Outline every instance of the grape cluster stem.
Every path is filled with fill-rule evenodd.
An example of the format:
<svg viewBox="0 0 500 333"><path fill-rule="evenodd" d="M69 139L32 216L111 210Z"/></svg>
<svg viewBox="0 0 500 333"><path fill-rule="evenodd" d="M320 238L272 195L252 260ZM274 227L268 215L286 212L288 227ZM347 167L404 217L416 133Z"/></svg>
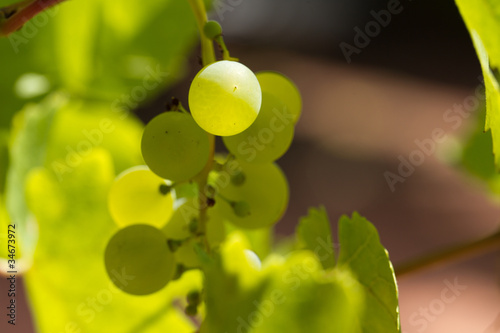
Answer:
<svg viewBox="0 0 500 333"><path fill-rule="evenodd" d="M213 166L215 151L215 139L214 135L207 133L209 136L209 146L210 152L208 161L203 170L199 173L195 179L198 185L199 193L199 208L200 206L198 233L202 235L204 246L208 253L210 251L210 247L206 235L206 225L208 221L207 210L208 207L204 193L207 184L208 176ZM187 0L190 4L197 23L199 33L200 37L202 61L203 67L216 61L215 53L213 41L206 37L203 31L205 25L208 20L205 6L203 0Z"/></svg>

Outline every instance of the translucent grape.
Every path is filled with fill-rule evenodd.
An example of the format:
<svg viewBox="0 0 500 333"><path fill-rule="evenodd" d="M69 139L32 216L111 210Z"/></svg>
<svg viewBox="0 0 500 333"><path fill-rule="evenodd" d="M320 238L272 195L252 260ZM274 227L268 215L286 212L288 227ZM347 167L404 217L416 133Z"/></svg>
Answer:
<svg viewBox="0 0 500 333"><path fill-rule="evenodd" d="M196 76L191 85L189 93L189 106L196 123L206 131L215 135L226 136L238 134L248 128L255 120L261 107L262 95L259 83L254 73L244 65L238 62L224 60L205 66Z"/></svg>
<svg viewBox="0 0 500 333"><path fill-rule="evenodd" d="M160 230L149 225L141 224L135 224L127 227L118 231L110 240L105 251L105 264L107 272L111 279L117 287L128 293L136 295L144 295L153 293L164 287L172 278L175 272L176 264L173 253L169 250L165 236Z"/></svg>
<svg viewBox="0 0 500 333"><path fill-rule="evenodd" d="M166 112L159 115L150 121L145 128L142 139L141 146L143 158L150 169L160 177L174 181L183 181L191 179L199 173L207 163L209 156L209 139L207 133L202 130L196 123L191 116L185 113L175 112Z"/></svg>
<svg viewBox="0 0 500 333"><path fill-rule="evenodd" d="M298 122L302 109L302 102L300 92L294 83L288 78L282 74L271 71L264 71L256 74L258 80L261 86L262 92L275 96L282 104L279 110L285 110L291 114L294 123Z"/></svg>
<svg viewBox="0 0 500 333"><path fill-rule="evenodd" d="M273 95L263 92L262 99L262 106L258 116L254 123L247 129L241 133L233 136L228 136L223 138L224 143L230 152L240 159L246 162L259 163L269 163L274 161L281 157L288 149L293 139L294 133L294 125L293 118L286 114L286 109L280 99Z"/></svg>
<svg viewBox="0 0 500 333"><path fill-rule="evenodd" d="M173 212L173 199L170 192L164 194L169 188L166 181L152 172L145 166L139 166L124 171L117 177L112 185L108 195L108 205L110 213L114 221L121 227L139 223L149 224L159 228L166 224Z"/></svg>
<svg viewBox="0 0 500 333"><path fill-rule="evenodd" d="M218 198L215 206L209 209L210 218L214 220L228 221L241 228L249 229L253 229L266 227L276 223L283 214L288 204L289 194L288 183L283 173L276 164L250 164L239 162L241 172L245 174L246 179L244 183L240 185L235 185L230 182L230 178L224 170L216 176L211 178L220 195L225 199ZM248 205L248 214L243 214L239 211L234 209L237 202L245 202L245 206Z"/></svg>

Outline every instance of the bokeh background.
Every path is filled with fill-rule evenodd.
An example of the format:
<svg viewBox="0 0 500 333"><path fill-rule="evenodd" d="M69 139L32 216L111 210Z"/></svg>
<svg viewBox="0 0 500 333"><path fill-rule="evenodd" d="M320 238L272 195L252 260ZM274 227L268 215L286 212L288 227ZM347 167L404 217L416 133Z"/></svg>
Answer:
<svg viewBox="0 0 500 333"><path fill-rule="evenodd" d="M475 129L484 109L479 108L454 129L443 117L447 111L474 94L481 85L479 63L468 34L453 0L405 0L400 2L401 12L392 16L389 24L381 29L360 52L347 61L339 45L344 42L353 45L357 27L363 29L374 18L371 12L385 9L393 1L363 0L222 0L210 16L220 21L231 53L254 71L273 69L284 73L296 82L303 96L304 108L291 149L279 161L289 180L291 191L290 205L283 219L275 228L279 236L292 235L299 217L305 215L309 206L324 205L334 225L339 216L357 210L375 224L395 266L429 253L486 236L498 229L500 209L487 184L472 176L459 164L461 145ZM399 278L402 331L407 333L478 332L491 333L500 332L500 315L498 250ZM177 78L157 96L139 105L133 112L142 120L147 121L162 110L172 95L187 103L187 93L190 81L199 68L198 50L194 41L186 49L186 57L180 60L185 66ZM400 156L407 157L418 148L414 141L429 138L436 127L445 130L447 137L404 182L395 184L395 191L391 191L384 176L385 171L397 173ZM21 288L18 324L14 329L1 320L0 332L34 332L28 296ZM465 287L451 303L439 302L448 283L455 281ZM0 101L3 125L8 124L13 107ZM40 59L55 67L64 65L40 53ZM14 93L11 87L0 83L4 97ZM18 68L22 68L23 57L11 57ZM183 29L172 23L170 35ZM6 279L1 279L0 290L7 290ZM1 52L10 51L3 40ZM167 41L163 49L170 49ZM36 43L36 35L30 43Z"/></svg>

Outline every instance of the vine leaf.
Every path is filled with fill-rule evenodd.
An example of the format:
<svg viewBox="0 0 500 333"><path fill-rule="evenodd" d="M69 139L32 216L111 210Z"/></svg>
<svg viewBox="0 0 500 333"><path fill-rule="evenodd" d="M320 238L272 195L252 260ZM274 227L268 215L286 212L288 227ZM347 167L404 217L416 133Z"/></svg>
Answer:
<svg viewBox="0 0 500 333"><path fill-rule="evenodd" d="M5 204L6 211L10 217L9 222L16 225L17 241L18 271L22 272L28 269L33 257L37 240L36 228L31 218L25 201L24 186L27 177L30 170L43 165L47 148L48 137L56 110L65 103L65 98L60 95L56 95L37 105L28 105L24 110L17 114L12 131L11 144L9 148L10 154L10 164L6 174L5 195L6 199ZM7 228L2 228L2 234Z"/></svg>
<svg viewBox="0 0 500 333"><path fill-rule="evenodd" d="M205 267L206 319L200 332L231 332L268 333L285 331L289 333L313 332L374 333L400 333L397 290L394 272L386 251L380 243L376 229L372 224L355 212L351 219L345 216L340 219L339 226L340 254L336 265L332 249L322 252L317 250L330 235L329 223L325 209L310 209L309 215L301 220L297 236L305 249L296 250L286 255L271 254L262 263L262 269L255 268L244 252L252 248L242 233L230 234L213 263ZM329 256L319 255L330 252Z"/></svg>
<svg viewBox="0 0 500 333"><path fill-rule="evenodd" d="M496 32L500 30L500 2L491 0L456 0L457 5L468 29L475 47L482 69L486 93L486 102L487 114L485 124L485 130L491 129L493 144L493 151L495 155L495 163L497 170L500 166L500 86L498 80L498 70L500 67L500 42Z"/></svg>
<svg viewBox="0 0 500 333"><path fill-rule="evenodd" d="M398 304L398 291L393 267L389 259L388 252L381 244L377 230L369 221L362 217L358 213L354 213L351 219L344 215L339 222L339 238L341 250L339 254L338 263L338 268L348 268L356 277L357 281L362 284L365 291L365 310L362 321L362 332L377 333L400 332L400 326Z"/></svg>
<svg viewBox="0 0 500 333"><path fill-rule="evenodd" d="M309 249L315 253L325 269L333 268L335 265L335 254L332 240L330 224L325 208L323 206L319 209L310 208L309 215L301 218L296 232L298 238L299 244L303 248Z"/></svg>

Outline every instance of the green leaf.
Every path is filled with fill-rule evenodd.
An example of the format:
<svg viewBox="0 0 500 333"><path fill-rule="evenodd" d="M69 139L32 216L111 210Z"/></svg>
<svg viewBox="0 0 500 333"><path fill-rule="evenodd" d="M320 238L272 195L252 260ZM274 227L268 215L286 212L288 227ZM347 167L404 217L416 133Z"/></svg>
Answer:
<svg viewBox="0 0 500 333"><path fill-rule="evenodd" d="M488 180L496 176L497 174L495 169L493 152L491 131L484 132L485 109L484 107L479 110L480 117L475 117L474 121L476 122L475 130L471 134L465 141L462 153L462 164L470 173L484 180Z"/></svg>
<svg viewBox="0 0 500 333"><path fill-rule="evenodd" d="M28 268L34 253L37 239L36 226L31 217L25 201L24 186L26 178L31 169L43 165L47 148L49 133L52 126L54 115L59 107L65 103L65 98L60 95L54 95L38 105L29 105L16 116L12 133L10 152L10 166L7 173L7 179L5 191L7 211L10 217L10 221L16 225L17 235L17 242L18 270L22 271ZM7 231L2 229L2 234Z"/></svg>
<svg viewBox="0 0 500 333"><path fill-rule="evenodd" d="M323 207L318 209L312 208L309 211L309 215L301 218L296 232L300 246L303 248L309 249L315 253L325 269L333 268L335 265L335 256L334 245L332 241L330 223L325 208Z"/></svg>
<svg viewBox="0 0 500 333"><path fill-rule="evenodd" d="M341 250L339 254L338 265L339 269L349 269L365 290L365 309L364 316L360 320L362 327L362 332L369 333L383 333L400 332L400 326L398 304L398 294L394 271L386 250L381 244L376 228L367 220L355 212L351 218L344 216L339 220L339 238Z"/></svg>
<svg viewBox="0 0 500 333"><path fill-rule="evenodd" d="M139 147L142 126L132 117L120 119L119 115L97 104L70 102L55 113L44 159L44 165L30 170L26 178L26 203L34 219L38 222L40 233L32 267L25 276L38 332L63 332L67 331L96 332L158 332L165 331L192 333L197 327L183 314L183 300L188 292L194 289L201 290L202 276L199 271L193 270L185 273L181 279L172 282L159 292L152 295L139 297L126 294L114 286L103 265L105 245L118 228L109 216L106 199L109 188L116 174L117 165L124 168L141 163ZM71 171L60 175L52 166L52 161L64 161L72 151L76 152L70 165ZM105 125L114 124L112 132L106 133L110 126L101 127L103 118ZM127 275L117 275L114 279L128 279ZM102 136L93 129L101 129Z"/></svg>
<svg viewBox="0 0 500 333"><path fill-rule="evenodd" d="M88 0L84 1L67 1L44 12L25 24L23 28L6 38L0 38L0 100L2 104L0 115L0 127L8 127L12 117L27 101L39 101L45 93L61 89L81 97L108 101L111 109L128 111L156 97L167 87L185 74L186 55L196 43L196 23L187 1L169 0L153 0L146 3L139 0ZM48 87L36 90L42 95L33 96L26 92L34 87L22 82L31 75L35 75L44 79ZM12 1L1 1L6 5Z"/></svg>
<svg viewBox="0 0 500 333"><path fill-rule="evenodd" d="M500 86L498 81L500 68L500 42L496 32L500 30L500 5L499 1L487 0L476 1L472 0L455 0L458 6L461 14L471 35L482 69L486 91L486 99L487 113L485 125L485 130L491 129L493 144L493 150L495 154L495 164L497 168L500 167Z"/></svg>
<svg viewBox="0 0 500 333"><path fill-rule="evenodd" d="M204 264L206 317L202 327L202 332L236 332L241 325L241 318L244 318L253 311L255 306L252 302L261 299L264 293L268 283L267 279L254 267L246 255L244 250L249 248L249 245L243 234L236 232L228 236L226 240L221 246L220 253L216 254L213 261Z"/></svg>
<svg viewBox="0 0 500 333"><path fill-rule="evenodd" d="M229 332L268 333L284 331L291 333L313 332L374 333L400 333L397 288L394 273L386 251L380 243L376 228L369 222L355 213L352 218L342 217L339 223L339 236L341 248L337 265L326 269L317 254L310 250L296 250L285 256L271 253L262 263L262 268L254 265L246 252L250 245L244 235L239 232L231 234L221 247L221 252L215 254L215 261L205 267L206 319L200 332ZM300 229L310 240L312 235L327 236L329 229L324 226L329 224L324 209L312 210L309 216L302 220Z"/></svg>
<svg viewBox="0 0 500 333"><path fill-rule="evenodd" d="M8 142L9 136L7 131L3 130L0 127L0 194L4 193L7 174L7 172L9 161L9 155Z"/></svg>

